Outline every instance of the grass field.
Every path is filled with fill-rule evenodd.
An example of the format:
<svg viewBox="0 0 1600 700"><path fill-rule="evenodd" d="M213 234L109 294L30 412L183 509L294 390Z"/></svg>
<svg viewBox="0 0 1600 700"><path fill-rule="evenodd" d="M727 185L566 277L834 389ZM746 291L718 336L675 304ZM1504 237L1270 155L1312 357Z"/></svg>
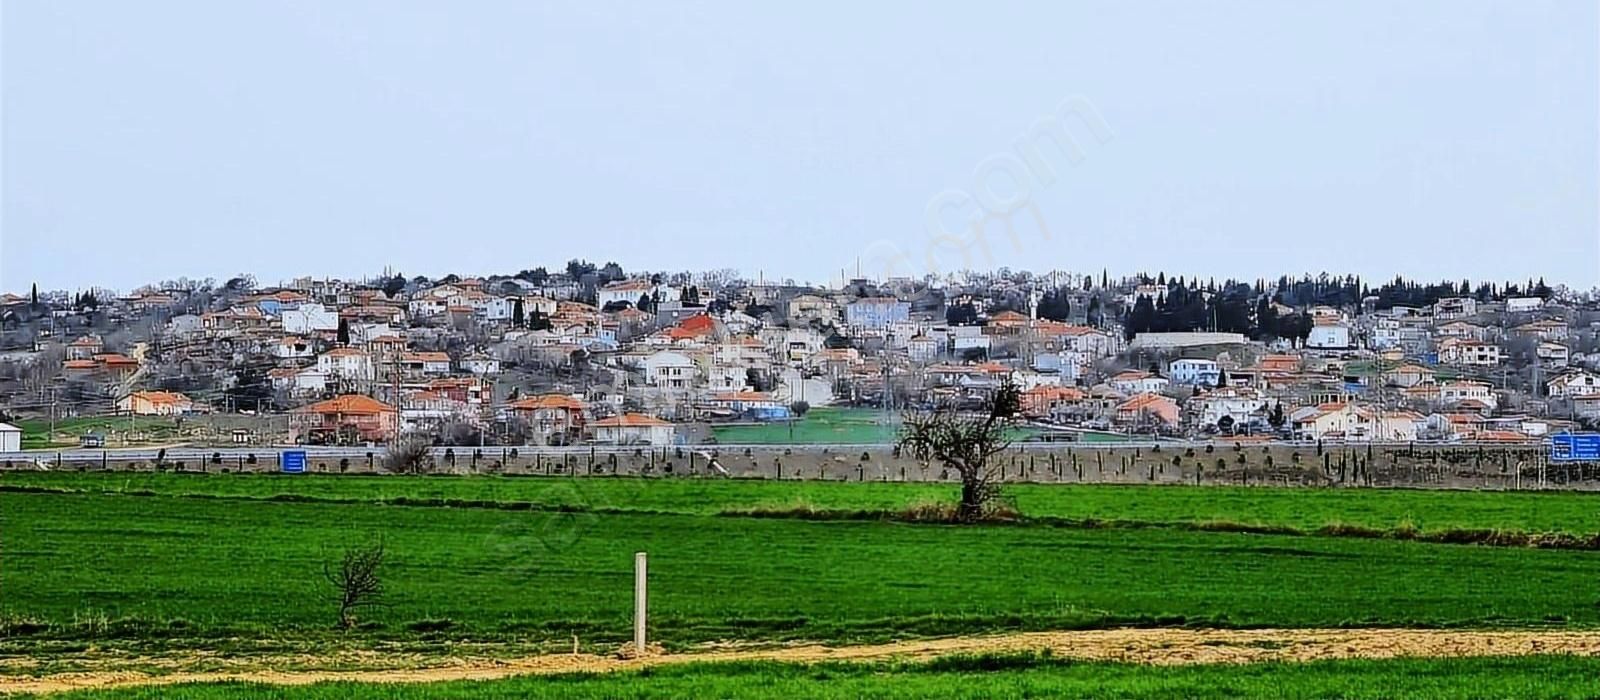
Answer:
<svg viewBox="0 0 1600 700"><path fill-rule="evenodd" d="M738 425L714 427L713 434L721 444L785 444L790 443L851 444L892 442L895 438L896 426L880 410L834 407L817 407L807 412L803 418L794 422L792 427L787 423L773 423L757 425Z"/></svg>
<svg viewBox="0 0 1600 700"><path fill-rule="evenodd" d="M714 426L712 432L719 444L729 445L750 444L885 444L895 442L898 419L877 409L822 406L811 409L803 418L791 424L784 422L749 425ZM1030 428L1017 430L1014 439L1023 439L1039 431ZM1107 434L1093 434L1085 439L1093 441L1107 439Z"/></svg>
<svg viewBox="0 0 1600 700"><path fill-rule="evenodd" d="M1301 627L1355 625L1594 625L1600 622L1600 553L1171 530L929 526L882 522L826 522L668 514L605 514L114 495L0 492L6 590L0 608L15 639L102 637L181 639L238 633L293 636L327 634L333 616L318 574L340 546L381 532L390 550L389 607L372 617L372 637L580 638L599 643L623 640L629 630L632 552L649 551L652 558L652 618L658 639L671 644L734 638L852 641L1010 629L1064 629L1121 624L1188 624Z"/></svg>
<svg viewBox="0 0 1600 700"><path fill-rule="evenodd" d="M103 493L144 492L171 495L193 494L250 498L289 496L339 500L445 499L527 503L542 506L709 516L726 511L803 506L821 510L862 511L898 511L918 502L954 499L957 487L941 484L734 480L471 476L443 477L133 473L13 472L0 474L0 487L30 487ZM1600 494L1565 492L1484 492L1468 491L1146 486L1015 485L1006 489L1027 516L1151 523L1200 523L1223 521L1313 530L1334 522L1383 529L1409 524L1425 531L1458 528L1483 528L1585 534L1600 532Z"/></svg>
<svg viewBox="0 0 1600 700"><path fill-rule="evenodd" d="M131 428L139 433L147 435L154 439L177 434L176 424L172 418L152 417L78 417L55 420L55 433L51 432L51 421L43 419L17 421L15 425L23 430L21 447L25 450L75 447L79 445L78 437L87 432L125 432Z"/></svg>
<svg viewBox="0 0 1600 700"><path fill-rule="evenodd" d="M1594 698L1600 659L1550 656L1511 658L1359 660L1306 663L1161 667L1106 663L1077 663L1037 657L984 657L952 658L914 664L788 664L776 663L692 664L605 675L585 674L416 685L327 683L295 688L244 684L188 685L79 692L50 696L64 700L220 700L224 698L273 698L282 700L456 698L683 698L706 697L775 698L1018 698L1041 697L1152 699L1265 697L1282 698Z"/></svg>

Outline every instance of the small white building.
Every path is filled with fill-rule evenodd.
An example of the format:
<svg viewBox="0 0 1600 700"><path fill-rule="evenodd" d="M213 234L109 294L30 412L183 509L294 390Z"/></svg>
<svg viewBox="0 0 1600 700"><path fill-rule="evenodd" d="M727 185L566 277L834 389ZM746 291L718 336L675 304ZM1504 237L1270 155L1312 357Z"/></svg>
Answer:
<svg viewBox="0 0 1600 700"><path fill-rule="evenodd" d="M349 380L359 380L372 381L375 376L374 366L370 355L362 350L351 348L336 348L318 356L316 366L318 372L326 377L330 377Z"/></svg>
<svg viewBox="0 0 1600 700"><path fill-rule="evenodd" d="M1506 300L1505 305L1506 311L1510 313L1524 313L1537 311L1542 308L1544 303L1542 299L1538 297L1514 297Z"/></svg>
<svg viewBox="0 0 1600 700"><path fill-rule="evenodd" d="M596 441L603 444L626 445L649 445L656 446L673 444L675 429L673 424L648 415L633 413L627 413L622 415L601 419L593 424Z"/></svg>
<svg viewBox="0 0 1600 700"><path fill-rule="evenodd" d="M657 286L648 279L643 278L613 282L602 287L596 291L597 303L600 308L616 303L627 303L635 306L643 296L656 294Z"/></svg>
<svg viewBox="0 0 1600 700"><path fill-rule="evenodd" d="M1124 394L1159 393L1165 391L1169 383L1167 379L1139 370L1127 370L1113 376L1107 380L1107 384L1112 388Z"/></svg>
<svg viewBox="0 0 1600 700"><path fill-rule="evenodd" d="M1326 323L1315 325L1311 330L1305 342L1306 347L1317 349L1347 349L1353 347L1350 327L1342 323Z"/></svg>
<svg viewBox="0 0 1600 700"><path fill-rule="evenodd" d="M16 426L4 423L0 423L0 452L21 452L21 446L22 430Z"/></svg>
<svg viewBox="0 0 1600 700"><path fill-rule="evenodd" d="M1573 371L1546 380L1546 390L1547 396L1553 397L1600 396L1600 377L1586 371Z"/></svg>
<svg viewBox="0 0 1600 700"><path fill-rule="evenodd" d="M1444 405L1453 405L1466 401L1477 401L1491 409L1498 408L1498 397L1488 383L1474 381L1458 380L1442 382L1439 386L1440 400Z"/></svg>
<svg viewBox="0 0 1600 700"><path fill-rule="evenodd" d="M1241 426L1250 422L1251 418L1265 411L1268 403L1263 396L1254 389L1239 387L1229 387L1220 389L1189 399L1185 407L1191 411L1200 426L1217 426L1225 417L1233 426Z"/></svg>
<svg viewBox="0 0 1600 700"><path fill-rule="evenodd" d="M697 363L687 355L677 352L664 350L655 353L644 359L643 366L647 382L655 387L669 389L683 389L692 388L699 373Z"/></svg>
<svg viewBox="0 0 1600 700"><path fill-rule="evenodd" d="M1220 368L1215 360L1186 358L1172 361L1168 367L1168 376L1172 382L1188 385L1202 385L1215 386L1220 383Z"/></svg>
<svg viewBox="0 0 1600 700"><path fill-rule="evenodd" d="M284 332L291 334L312 334L323 331L333 331L337 329L339 320L338 313L319 304L305 303L294 309L282 311L281 321Z"/></svg>
<svg viewBox="0 0 1600 700"><path fill-rule="evenodd" d="M1564 344L1552 342L1540 342L1536 349L1536 355L1539 361L1547 366L1560 368L1570 365L1570 348Z"/></svg>
<svg viewBox="0 0 1600 700"><path fill-rule="evenodd" d="M465 358L462 362L463 367L472 374L481 375L489 375L501 373L501 361L491 356L480 354L476 354Z"/></svg>

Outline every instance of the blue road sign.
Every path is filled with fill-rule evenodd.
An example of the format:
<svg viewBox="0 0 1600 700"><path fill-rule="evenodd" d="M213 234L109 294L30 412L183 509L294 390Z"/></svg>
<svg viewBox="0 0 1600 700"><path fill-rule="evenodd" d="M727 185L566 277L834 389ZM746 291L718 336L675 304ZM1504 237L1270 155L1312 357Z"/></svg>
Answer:
<svg viewBox="0 0 1600 700"><path fill-rule="evenodd" d="M1600 461L1600 433L1560 433L1552 436L1550 447L1550 459L1557 462L1572 461Z"/></svg>
<svg viewBox="0 0 1600 700"><path fill-rule="evenodd" d="M303 450L294 450L281 452L281 471L285 473L304 473L306 469L307 459L307 452Z"/></svg>

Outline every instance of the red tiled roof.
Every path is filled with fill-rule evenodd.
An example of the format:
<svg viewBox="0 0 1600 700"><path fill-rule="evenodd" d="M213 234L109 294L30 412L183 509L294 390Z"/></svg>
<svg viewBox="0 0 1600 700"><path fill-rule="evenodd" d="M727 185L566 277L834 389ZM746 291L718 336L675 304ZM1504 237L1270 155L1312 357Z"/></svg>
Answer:
<svg viewBox="0 0 1600 700"><path fill-rule="evenodd" d="M129 395L128 399L141 399L149 402L153 404L176 404L191 403L190 399L182 394L164 391L139 391Z"/></svg>
<svg viewBox="0 0 1600 700"><path fill-rule="evenodd" d="M297 410L307 413L371 414L378 414L396 411L392 406L363 395L349 394L340 396L303 407Z"/></svg>
<svg viewBox="0 0 1600 700"><path fill-rule="evenodd" d="M449 362L450 359L447 353L441 352L412 352L402 354L403 361L412 362Z"/></svg>
<svg viewBox="0 0 1600 700"><path fill-rule="evenodd" d="M1134 396L1118 406L1117 410L1121 411L1128 410L1139 410L1156 404L1165 403L1175 403L1170 399L1159 394L1147 393Z"/></svg>
<svg viewBox="0 0 1600 700"><path fill-rule="evenodd" d="M507 406L514 410L528 410L559 409L573 411L581 411L585 409L584 403L580 400L564 394L545 394L539 396L526 398L512 403Z"/></svg>
<svg viewBox="0 0 1600 700"><path fill-rule="evenodd" d="M751 391L734 391L730 392L723 392L713 395L712 401L768 401L772 400L771 396L765 392Z"/></svg>
<svg viewBox="0 0 1600 700"><path fill-rule="evenodd" d="M699 314L685 319L678 324L678 328L699 334L711 333L715 328L715 321L709 315L703 314Z"/></svg>
<svg viewBox="0 0 1600 700"><path fill-rule="evenodd" d="M628 413L623 415L610 417L595 422L594 426L598 428L603 427L644 427L669 426L673 424L648 415L635 413Z"/></svg>

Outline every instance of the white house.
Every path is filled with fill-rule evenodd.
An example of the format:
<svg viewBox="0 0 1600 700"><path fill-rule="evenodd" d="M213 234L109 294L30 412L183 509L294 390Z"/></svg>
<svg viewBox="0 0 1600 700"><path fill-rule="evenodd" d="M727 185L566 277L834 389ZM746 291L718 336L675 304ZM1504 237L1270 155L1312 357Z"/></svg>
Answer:
<svg viewBox="0 0 1600 700"><path fill-rule="evenodd" d="M1447 339L1438 343L1438 358L1441 363L1454 365L1495 366L1501 362L1501 353L1498 345L1484 342L1453 339Z"/></svg>
<svg viewBox="0 0 1600 700"><path fill-rule="evenodd" d="M284 332L292 334L312 334L324 331L333 331L337 329L339 320L337 312L327 309L322 304L304 303L293 309L282 311L281 320Z"/></svg>
<svg viewBox="0 0 1600 700"><path fill-rule="evenodd" d="M1477 313L1477 302L1475 298L1469 297L1440 298L1434 305L1433 312L1435 319L1452 319L1472 316Z"/></svg>
<svg viewBox="0 0 1600 700"><path fill-rule="evenodd" d="M1487 383L1472 381L1446 381L1439 384L1440 401L1447 406L1470 400L1477 401L1492 409L1496 408L1498 404L1498 398Z"/></svg>
<svg viewBox="0 0 1600 700"><path fill-rule="evenodd" d="M1180 384L1217 386L1220 382L1220 369L1216 361L1205 359L1180 359L1172 361L1169 365L1167 372L1170 380Z"/></svg>
<svg viewBox="0 0 1600 700"><path fill-rule="evenodd" d="M1573 371L1546 380L1546 392L1549 397L1567 397L1600 395L1600 377L1586 371Z"/></svg>
<svg viewBox="0 0 1600 700"><path fill-rule="evenodd" d="M405 352L401 354L400 361L403 368L409 372L433 375L442 375L451 373L451 360L446 352Z"/></svg>
<svg viewBox="0 0 1600 700"><path fill-rule="evenodd" d="M605 444L628 445L668 445L673 443L675 430L673 424L648 415L633 413L625 414L602 419L593 423L594 433L596 441Z"/></svg>
<svg viewBox="0 0 1600 700"><path fill-rule="evenodd" d="M1265 398L1254 389L1229 387L1217 389L1196 397L1190 398L1185 407L1192 412L1198 425L1205 426L1216 426L1226 417L1232 425L1239 426L1249 422L1252 417L1265 410L1268 404Z"/></svg>
<svg viewBox="0 0 1600 700"><path fill-rule="evenodd" d="M823 349L825 341L824 335L809 327L788 328L766 327L757 332L759 336L771 352L789 362L799 362Z"/></svg>
<svg viewBox="0 0 1600 700"><path fill-rule="evenodd" d="M337 379L371 381L375 376L374 367L371 356L362 350L347 347L334 349L317 356L316 370L326 377Z"/></svg>
<svg viewBox="0 0 1600 700"><path fill-rule="evenodd" d="M650 385L664 389L685 389L692 388L699 373L697 363L686 354L669 350L663 350L652 354L644 359L643 364L646 380Z"/></svg>
<svg viewBox="0 0 1600 700"><path fill-rule="evenodd" d="M1539 297L1514 297L1506 300L1505 307L1507 312L1512 313L1522 313L1538 311L1544 304L1543 300Z"/></svg>
<svg viewBox="0 0 1600 700"><path fill-rule="evenodd" d="M480 354L475 354L463 359L463 366L468 372L478 375L488 375L501 373L501 361L491 356Z"/></svg>
<svg viewBox="0 0 1600 700"><path fill-rule="evenodd" d="M1439 325L1433 333L1440 339L1449 338L1482 341L1487 338L1487 331L1483 326L1465 321L1453 321Z"/></svg>
<svg viewBox="0 0 1600 700"><path fill-rule="evenodd" d="M304 396L319 395L327 389L327 375L321 372L314 367L300 368L280 368L269 371L269 376L274 390L283 391L296 396Z"/></svg>
<svg viewBox="0 0 1600 700"><path fill-rule="evenodd" d="M424 318L444 314L449 306L447 297L424 295L410 300L407 305L407 312L413 318Z"/></svg>
<svg viewBox="0 0 1600 700"><path fill-rule="evenodd" d="M16 426L4 423L0 423L0 452L21 452L21 444L22 430Z"/></svg>
<svg viewBox="0 0 1600 700"><path fill-rule="evenodd" d="M1330 439L1352 441L1392 440L1397 441L1416 440L1418 426L1426 420L1421 415L1408 411L1384 411L1368 406L1336 403L1305 407L1295 412L1290 419L1297 434L1306 439Z"/></svg>
<svg viewBox="0 0 1600 700"><path fill-rule="evenodd" d="M614 282L606 285L597 290L596 294L597 304L602 309L613 303L625 302L631 305L637 305L642 296L653 294L656 290L656 286L648 279L640 278Z"/></svg>
<svg viewBox="0 0 1600 700"><path fill-rule="evenodd" d="M271 354L278 359L308 359L315 355L314 345L305 339L294 336L284 336L271 348Z"/></svg>
<svg viewBox="0 0 1600 700"><path fill-rule="evenodd" d="M1107 384L1112 388L1124 394L1159 393L1164 392L1170 382L1166 379L1140 370L1126 370L1108 379Z"/></svg>
<svg viewBox="0 0 1600 700"><path fill-rule="evenodd" d="M1119 338L1115 338L1109 334L1093 328L1078 326L1072 326L1061 336L1065 348L1084 353L1089 357L1095 359L1109 357L1116 354L1119 350L1118 343Z"/></svg>
<svg viewBox="0 0 1600 700"><path fill-rule="evenodd" d="M1306 347L1316 349L1347 349L1353 347L1350 327L1343 323L1324 323L1313 326L1305 342Z"/></svg>
<svg viewBox="0 0 1600 700"><path fill-rule="evenodd" d="M1547 366L1554 367L1566 367L1570 362L1570 348L1563 344L1552 342L1540 342L1536 349L1536 355L1539 361Z"/></svg>
<svg viewBox="0 0 1600 700"><path fill-rule="evenodd" d="M178 337L186 337L199 335L203 333L202 321L200 315L190 314L184 314L170 318L167 324L167 332Z"/></svg>

